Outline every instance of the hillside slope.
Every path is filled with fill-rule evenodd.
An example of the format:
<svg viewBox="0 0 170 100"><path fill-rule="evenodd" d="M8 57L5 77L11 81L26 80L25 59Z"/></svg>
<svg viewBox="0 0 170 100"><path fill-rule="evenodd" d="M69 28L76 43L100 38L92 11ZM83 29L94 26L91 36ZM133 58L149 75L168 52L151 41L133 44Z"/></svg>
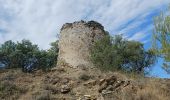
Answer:
<svg viewBox="0 0 170 100"><path fill-rule="evenodd" d="M139 76L127 74L124 74L120 72L104 72L98 69L93 64L90 57L91 53L91 49L95 42L99 40L108 34L104 29L102 25L97 22L93 21L86 22L82 21L72 23L68 23L63 26L60 33L59 46L59 51L57 63L57 66L52 69L48 72L43 72L39 70L33 73L24 73L19 69L8 69L0 70L0 100L170 100L170 79L146 78ZM116 58L115 56L111 58Z"/></svg>
<svg viewBox="0 0 170 100"><path fill-rule="evenodd" d="M50 72L44 73L40 71L31 74L27 73L27 74L22 72L18 69L14 70L4 70L0 72L0 99L3 100L169 100L170 96L170 80L166 79L146 78L139 77L133 78L124 75L117 72L117 73L110 72L105 73L100 71L96 69L90 69L84 68L76 69L68 67L69 68L59 68L51 70Z"/></svg>

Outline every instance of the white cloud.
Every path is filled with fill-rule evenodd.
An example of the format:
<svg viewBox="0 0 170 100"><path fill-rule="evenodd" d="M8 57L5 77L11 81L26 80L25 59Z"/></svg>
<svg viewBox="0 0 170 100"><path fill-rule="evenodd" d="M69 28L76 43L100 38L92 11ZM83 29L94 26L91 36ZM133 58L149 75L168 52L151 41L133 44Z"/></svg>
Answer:
<svg viewBox="0 0 170 100"><path fill-rule="evenodd" d="M154 10L166 4L168 4L169 0L114 0L0 0L0 13L2 12L4 13L0 14L0 27L9 33L0 33L0 44L7 40L11 39L15 41L20 40L24 38L29 39L35 43L39 44L41 48L48 48L50 43L56 39L56 34L59 33L60 29L65 22L71 22L83 19L86 20L95 20L101 22L105 26L106 30L114 32L118 32L118 28L134 18L139 17L131 26L127 26L125 30L120 30L120 32L126 33L129 30L134 28L141 24L145 16ZM136 33L136 36L135 35L131 37L132 39L140 35L143 37L142 33ZM9 17L5 20L4 17ZM140 40L141 38L137 39Z"/></svg>
<svg viewBox="0 0 170 100"><path fill-rule="evenodd" d="M143 39L146 38L147 34L139 32L139 33L134 34L133 36L128 39L130 40L138 40L138 41Z"/></svg>
<svg viewBox="0 0 170 100"><path fill-rule="evenodd" d="M153 25L150 25L146 27L145 28L144 30L140 30L140 31L136 33L131 36L128 37L127 35L127 38L128 40L132 40L139 41L145 44L146 43L151 42L151 34L149 34L153 31L152 30Z"/></svg>

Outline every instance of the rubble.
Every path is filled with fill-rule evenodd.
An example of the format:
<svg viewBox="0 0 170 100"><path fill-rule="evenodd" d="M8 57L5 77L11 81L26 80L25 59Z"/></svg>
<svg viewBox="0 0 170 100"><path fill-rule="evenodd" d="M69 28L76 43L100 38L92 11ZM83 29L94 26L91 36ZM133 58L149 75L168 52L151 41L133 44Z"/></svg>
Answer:
<svg viewBox="0 0 170 100"><path fill-rule="evenodd" d="M62 85L61 88L61 93L65 93L63 94L70 92L71 88L67 85Z"/></svg>

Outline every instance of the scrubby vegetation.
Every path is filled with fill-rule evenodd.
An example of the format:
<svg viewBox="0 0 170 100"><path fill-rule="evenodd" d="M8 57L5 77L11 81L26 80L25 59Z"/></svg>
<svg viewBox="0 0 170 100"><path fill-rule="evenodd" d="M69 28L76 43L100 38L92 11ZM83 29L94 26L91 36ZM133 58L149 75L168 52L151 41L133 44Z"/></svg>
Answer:
<svg viewBox="0 0 170 100"><path fill-rule="evenodd" d="M118 70L122 70L126 72L130 72L139 74L143 74L146 72L145 69L150 67L154 64L156 57L152 51L151 50L147 51L144 50L143 45L142 43L135 41L129 41L125 39L123 39L121 35L116 35L112 37L109 35L99 41L96 42L92 48L91 57L91 59L95 66L96 66L103 70L113 70L111 71ZM21 68L23 72L32 72L39 69L46 71L55 66L57 62L58 50L59 52L58 45L58 41L51 43L51 48L48 50L40 50L38 46L32 43L28 40L23 40L20 42L16 43L10 40L1 45L0 50L0 63L4 65L5 65L6 68Z"/></svg>
<svg viewBox="0 0 170 100"><path fill-rule="evenodd" d="M145 69L151 67L151 65L153 65L156 59L156 57L152 51L152 50L145 51L145 50L142 43L135 41L131 41L124 39L123 38L121 35L116 35L112 37L111 36L107 36L100 40L96 42L92 48L91 57L92 62L98 67L103 70L122 70L126 72L134 72L139 74L143 74L146 72Z"/></svg>
<svg viewBox="0 0 170 100"><path fill-rule="evenodd" d="M61 72L60 70L50 71L45 73L41 71L37 71L34 73L24 73L20 70L16 69L9 69L4 72L0 73L0 100L80 100L102 100L102 99L99 98L104 98L103 100L165 100L169 100L170 88L170 82L168 79L150 78L144 78L144 77L133 79L132 78L120 73L116 72L110 72L104 73L99 70L94 69L88 70L86 70L83 74L78 71L74 71L76 70L71 68L66 72Z"/></svg>
<svg viewBox="0 0 170 100"><path fill-rule="evenodd" d="M51 43L51 48L48 50L40 50L38 46L32 43L28 40L23 40L20 42L18 42L16 43L10 40L1 45L0 50L0 63L6 67L7 68L22 68L22 71L27 72L33 72L34 70L41 69L44 71L46 71L52 67L56 65L57 58L58 54L58 48L57 43L58 41Z"/></svg>
<svg viewBox="0 0 170 100"><path fill-rule="evenodd" d="M0 99L3 100L9 100L9 94L11 98L15 100L22 94L23 94L28 90L26 88L22 87L20 87L9 81L4 81L0 82Z"/></svg>
<svg viewBox="0 0 170 100"><path fill-rule="evenodd" d="M109 71L120 70L126 72L136 73L138 74L142 74L146 73L145 69L151 67L154 63L156 59L156 57L152 51L151 50L145 51L142 43L135 41L129 41L125 39L120 35L116 35L112 37L109 35L99 41L96 42L92 48L91 57L91 59L94 64L94 65L103 70L111 70ZM33 71L41 69L41 70L46 71L55 66L56 66L58 53L59 49L58 48L58 41L51 43L51 48L48 50L40 50L38 46L32 43L28 40L23 40L20 42L16 43L10 40L1 45L0 50L0 63L4 65L5 65L5 67L10 69L13 68L21 68L23 72L33 72Z"/></svg>

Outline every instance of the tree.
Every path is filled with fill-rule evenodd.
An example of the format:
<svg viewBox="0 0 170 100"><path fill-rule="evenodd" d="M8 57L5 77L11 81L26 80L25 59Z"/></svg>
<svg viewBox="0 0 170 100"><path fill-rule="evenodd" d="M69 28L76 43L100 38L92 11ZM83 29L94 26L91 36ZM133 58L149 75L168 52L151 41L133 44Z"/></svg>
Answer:
<svg viewBox="0 0 170 100"><path fill-rule="evenodd" d="M140 73L145 73L145 68L148 68L155 63L156 57L152 50L145 51L143 47L143 44L139 42L135 41L126 41L125 43L125 47L123 51L121 56L123 56L123 62L124 60L122 67L123 65L123 69L126 70L133 72Z"/></svg>
<svg viewBox="0 0 170 100"><path fill-rule="evenodd" d="M38 69L42 69L43 71L47 71L53 67L55 67L57 63L58 51L59 51L58 46L58 41L53 42L51 44L51 48L48 50L39 50L41 51L37 54L38 62Z"/></svg>
<svg viewBox="0 0 170 100"><path fill-rule="evenodd" d="M23 55L24 55L22 59L25 59L23 60L24 64L23 62L24 65L22 65L23 71L30 72L35 70L42 69L43 71L47 71L56 65L57 62L58 50L59 52L58 47L58 41L52 42L51 44L51 48L48 50L39 50L38 46L37 45L33 45L30 41L26 40L24 40L20 43L18 43L18 47L17 49L21 51Z"/></svg>
<svg viewBox="0 0 170 100"><path fill-rule="evenodd" d="M55 67L57 63L58 51L59 53L58 42L60 41L56 40L58 41L53 42L49 45L51 45L51 47L48 51L48 57L50 58L49 62L49 66Z"/></svg>
<svg viewBox="0 0 170 100"><path fill-rule="evenodd" d="M38 46L34 44L28 40L24 40L26 39L22 40L21 42L17 42L16 48L17 50L16 49L17 56L19 60L18 63L20 64L17 66L22 67L22 70L25 72L29 72L37 68L38 60L37 55L39 51L40 53Z"/></svg>
<svg viewBox="0 0 170 100"><path fill-rule="evenodd" d="M95 43L92 48L91 53L91 60L94 64L95 66L100 68L104 70L107 70L113 67L114 66L113 63L113 57L112 59L113 55L113 51L112 48L111 37L109 36L107 36L103 38L99 41L95 42Z"/></svg>
<svg viewBox="0 0 170 100"><path fill-rule="evenodd" d="M1 45L0 50L0 62L6 66L7 68L16 67L16 64L15 66L16 62L15 64L12 63L16 61L14 60L16 55L15 50L16 52L16 44L10 40L11 41L6 41L5 43Z"/></svg>
<svg viewBox="0 0 170 100"><path fill-rule="evenodd" d="M59 52L58 45L58 41L51 43L51 48L48 50L40 50L39 47L28 40L23 40L20 42L15 43L10 40L11 41L6 41L0 48L0 65L5 65L6 68L22 68L22 71L25 72L32 72L36 70L43 69L41 70L46 71L55 66L57 62L58 50Z"/></svg>
<svg viewBox="0 0 170 100"><path fill-rule="evenodd" d="M163 12L159 13L161 14L157 16L154 18L154 23L153 38L153 49L157 55L157 56L163 58L164 60L163 67L169 74L170 72L170 8L168 12L167 10L167 13Z"/></svg>
<svg viewBox="0 0 170 100"><path fill-rule="evenodd" d="M104 70L122 70L128 72L133 72L143 74L145 70L145 68L149 68L152 64L154 64L156 58L154 54L151 50L147 51L144 50L143 45L142 43L135 41L129 41L125 39L123 39L121 35L116 35L113 37L107 36L105 37L101 40L96 42L92 48L91 57L91 59L95 66L96 66Z"/></svg>

